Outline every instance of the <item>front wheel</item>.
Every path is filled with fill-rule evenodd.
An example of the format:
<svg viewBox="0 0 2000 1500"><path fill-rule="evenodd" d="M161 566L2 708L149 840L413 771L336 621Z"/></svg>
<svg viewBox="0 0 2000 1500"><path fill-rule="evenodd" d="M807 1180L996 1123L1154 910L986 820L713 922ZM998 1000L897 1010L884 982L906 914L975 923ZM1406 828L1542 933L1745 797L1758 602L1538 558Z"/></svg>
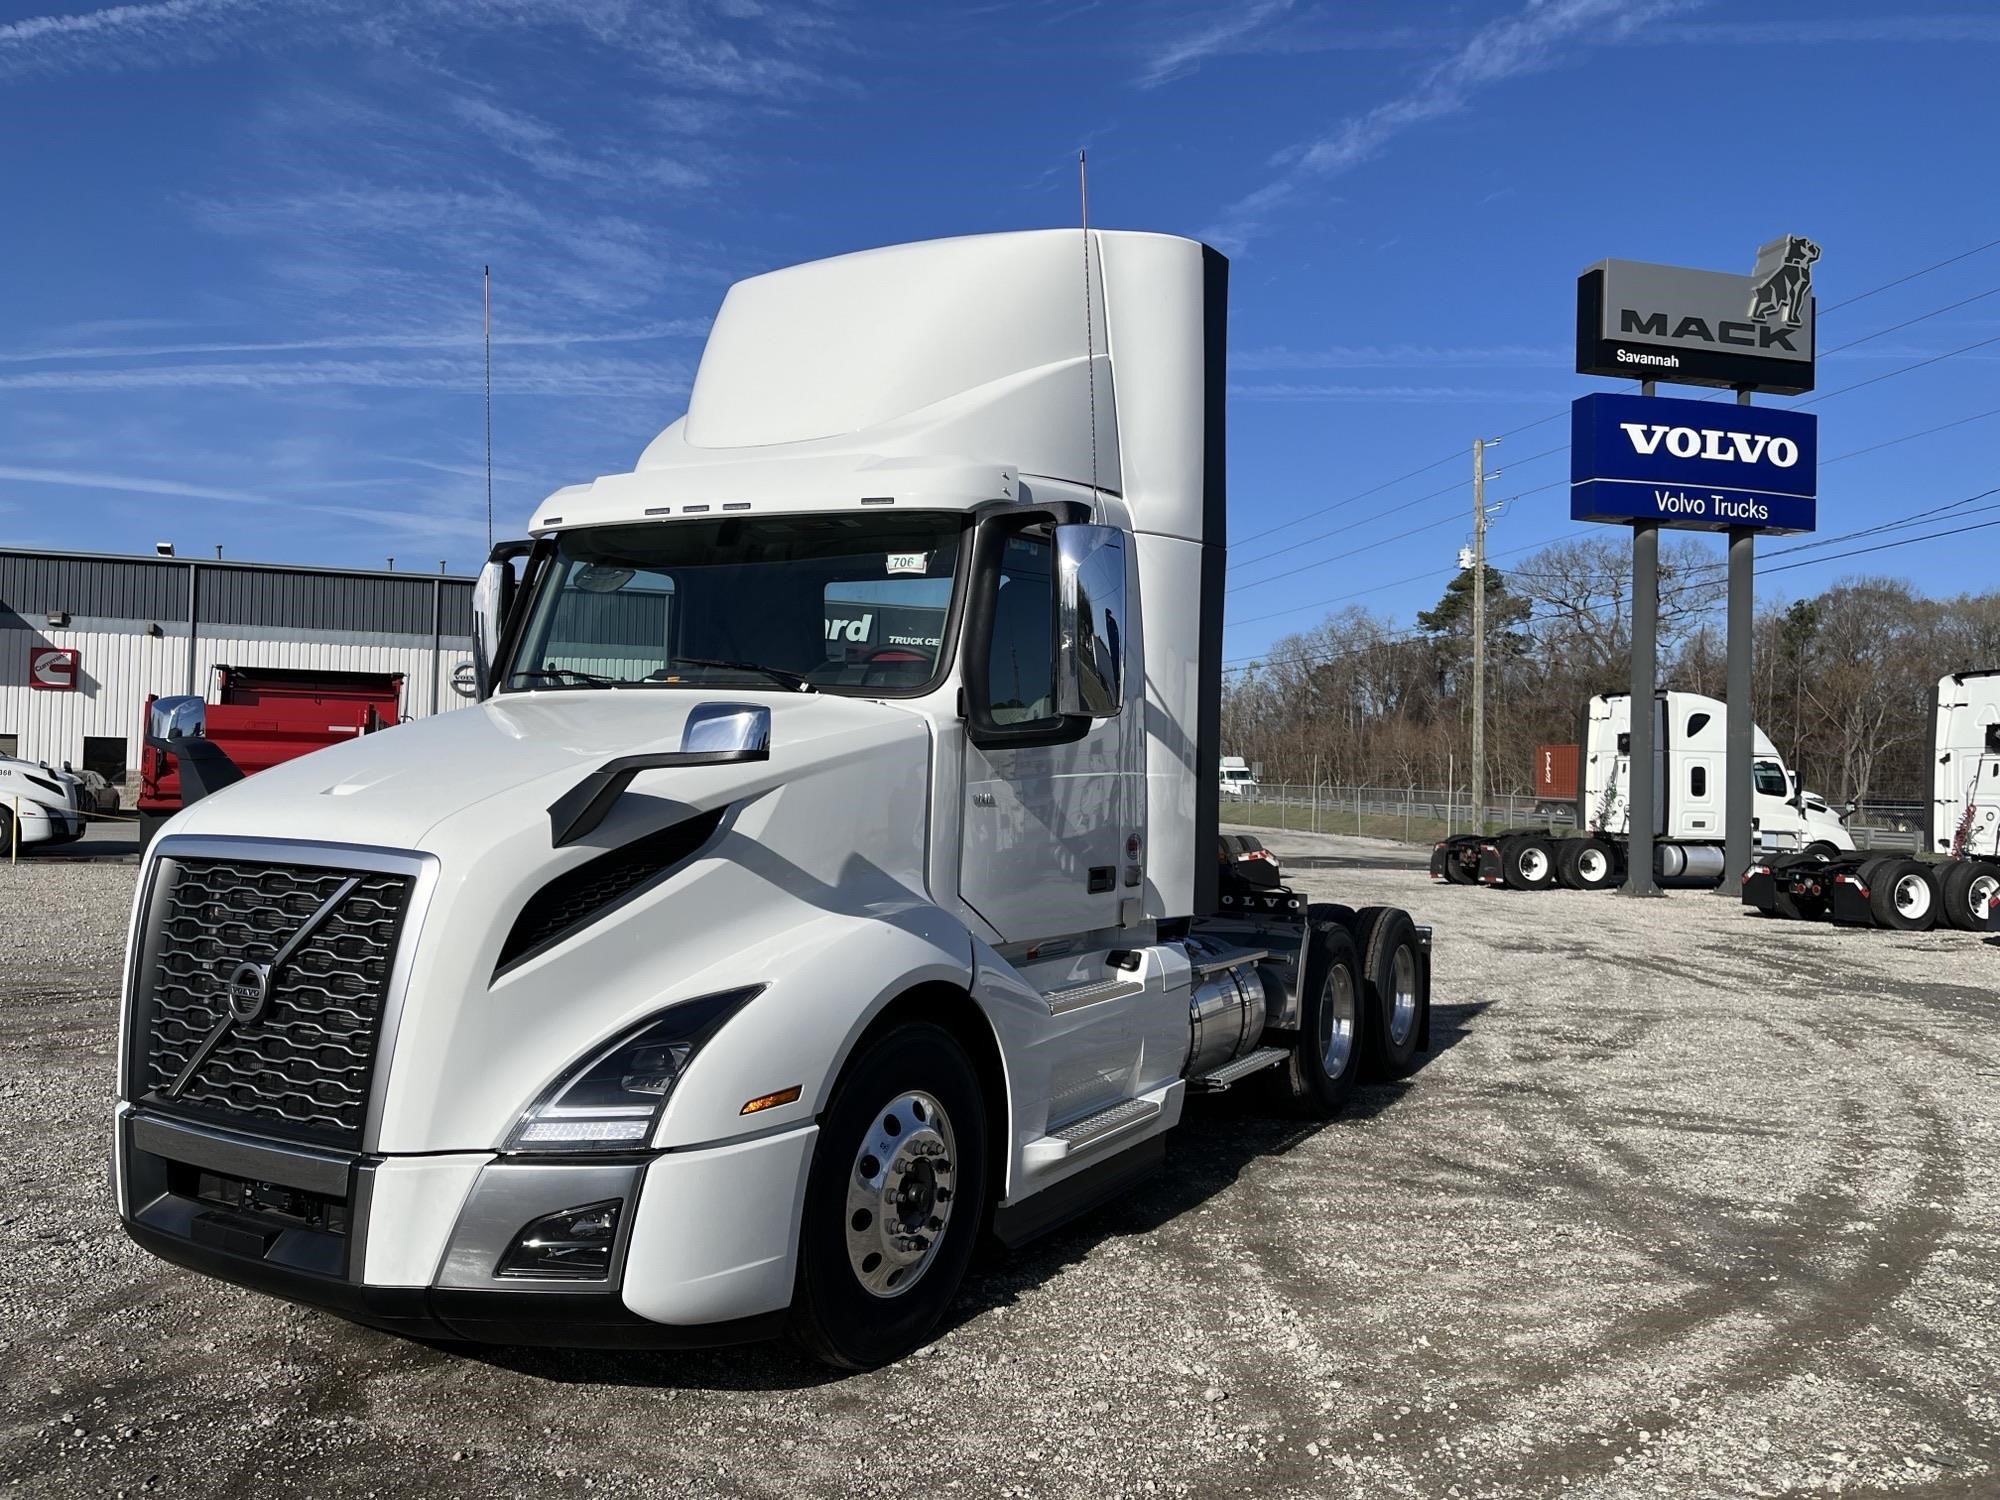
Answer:
<svg viewBox="0 0 2000 1500"><path fill-rule="evenodd" d="M790 1334L807 1353L834 1367L860 1371L892 1362L921 1347L957 1294L981 1226L986 1192L987 1123L983 1097L970 1060L950 1033L925 1022L890 1030L857 1056L835 1092L817 1143L805 1198Z"/></svg>

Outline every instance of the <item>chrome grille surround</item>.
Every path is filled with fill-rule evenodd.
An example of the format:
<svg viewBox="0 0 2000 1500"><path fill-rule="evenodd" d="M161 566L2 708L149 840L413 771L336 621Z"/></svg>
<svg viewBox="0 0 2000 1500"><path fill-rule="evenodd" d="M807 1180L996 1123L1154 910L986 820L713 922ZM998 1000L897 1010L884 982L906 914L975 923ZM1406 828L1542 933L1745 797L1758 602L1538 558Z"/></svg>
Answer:
<svg viewBox="0 0 2000 1500"><path fill-rule="evenodd" d="M122 1096L150 1110L219 1123L244 1132L355 1150L372 1148L414 943L436 878L432 857L370 847L275 840L170 836L159 841L142 898L131 971ZM240 964L270 964L318 911L321 919L269 975L267 1002L252 1022L231 1018L228 980Z"/></svg>

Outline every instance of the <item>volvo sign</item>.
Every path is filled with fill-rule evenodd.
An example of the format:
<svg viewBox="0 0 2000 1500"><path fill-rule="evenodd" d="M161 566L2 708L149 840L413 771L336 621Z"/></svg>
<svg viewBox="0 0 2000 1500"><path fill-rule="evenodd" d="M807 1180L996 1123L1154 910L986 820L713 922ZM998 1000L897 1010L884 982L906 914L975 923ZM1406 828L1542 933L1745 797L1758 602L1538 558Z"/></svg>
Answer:
<svg viewBox="0 0 2000 1500"><path fill-rule="evenodd" d="M1798 235L1785 235L1762 246L1750 276L1607 258L1578 277L1577 367L1578 373L1795 394L1814 388L1815 322L1810 270L1821 254L1817 243Z"/></svg>
<svg viewBox="0 0 2000 1500"><path fill-rule="evenodd" d="M1650 521L1673 527L1719 531L1737 527L1769 532L1806 532L1816 526L1817 418L1811 413L1698 400L1601 393L1580 398L1572 405L1572 519L1613 522Z"/></svg>

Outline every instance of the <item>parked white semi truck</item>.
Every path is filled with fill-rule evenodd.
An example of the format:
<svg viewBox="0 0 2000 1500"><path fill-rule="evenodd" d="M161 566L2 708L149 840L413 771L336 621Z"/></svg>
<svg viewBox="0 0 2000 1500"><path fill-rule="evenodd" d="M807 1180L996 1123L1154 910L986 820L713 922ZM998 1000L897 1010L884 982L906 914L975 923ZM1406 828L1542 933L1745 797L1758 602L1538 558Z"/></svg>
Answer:
<svg viewBox="0 0 2000 1500"><path fill-rule="evenodd" d="M1582 836L1567 839L1539 828L1456 835L1434 845L1431 875L1452 883L1505 885L1522 890L1546 889L1557 884L1582 891L1622 886L1628 872L1630 696L1619 694L1594 696L1587 705L1581 732L1576 821ZM1727 705L1694 692L1660 691L1654 702L1654 797L1655 875L1664 884L1713 887L1725 876ZM1754 729L1751 804L1754 847L1761 852L1808 849L1831 852L1854 848L1843 820L1823 799L1802 788L1762 728Z"/></svg>
<svg viewBox="0 0 2000 1500"><path fill-rule="evenodd" d="M1305 908L1266 860L1220 860L1217 821L1224 514L1225 260L1196 242L1146 233L1015 233L879 249L757 276L730 289L704 351L687 409L626 472L556 492L534 510L529 540L497 549L475 592L480 704L275 767L188 806L149 848L131 926L115 1136L118 1207L133 1238L167 1260L385 1327L454 1338L587 1344L714 1344L789 1330L832 1364L874 1366L919 1345L951 1300L982 1229L1015 1243L1120 1190L1156 1164L1188 1092L1248 1084L1307 1116L1339 1110L1362 1067L1400 1072L1428 1042L1429 934L1398 909ZM943 626L879 648L826 621L880 606L926 611Z"/></svg>
<svg viewBox="0 0 2000 1500"><path fill-rule="evenodd" d="M1925 849L1944 858L1936 861L1815 850L1761 859L1743 878L1742 900L1769 915L1797 918L1826 917L1845 923L1919 932L1940 925L1981 933L2000 927L2000 671L1970 671L1943 676L1931 694L1932 749L1929 760Z"/></svg>
<svg viewBox="0 0 2000 1500"><path fill-rule="evenodd" d="M55 845L73 842L82 837L87 823L82 810L82 781L71 773L54 770L46 764L0 754L0 859L37 844Z"/></svg>

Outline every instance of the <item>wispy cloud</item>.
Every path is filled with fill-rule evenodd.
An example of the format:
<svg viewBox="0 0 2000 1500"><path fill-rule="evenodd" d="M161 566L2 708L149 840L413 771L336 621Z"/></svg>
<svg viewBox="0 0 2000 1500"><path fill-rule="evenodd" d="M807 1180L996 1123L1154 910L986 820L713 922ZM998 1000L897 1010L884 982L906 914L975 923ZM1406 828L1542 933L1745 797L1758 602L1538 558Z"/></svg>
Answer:
<svg viewBox="0 0 2000 1500"><path fill-rule="evenodd" d="M1425 71L1411 90L1339 123L1329 134L1286 148L1274 160L1282 175L1228 206L1203 236L1229 252L1241 251L1277 209L1309 183L1340 175L1375 157L1400 135L1417 126L1463 111L1479 93L1504 81L1555 65L1564 45L1584 36L1594 45L1612 41L1686 5L1687 0L1531 0L1521 11L1486 25Z"/></svg>
<svg viewBox="0 0 2000 1500"><path fill-rule="evenodd" d="M484 375L477 357L462 360L418 359L226 362L138 366L109 369L57 369L0 374L0 391L82 393L204 389L270 392L312 387L478 392ZM578 359L495 362L495 394L549 397L655 398L686 393L690 374L684 363Z"/></svg>
<svg viewBox="0 0 2000 1500"><path fill-rule="evenodd" d="M0 351L0 364L40 363L213 355L263 354L326 351L474 349L482 344L481 332L475 330L424 334L384 332L272 341L105 345L56 345L36 349ZM622 332L560 332L494 333L495 348L532 348L641 343L704 337L708 326L704 320L687 319L664 322Z"/></svg>
<svg viewBox="0 0 2000 1500"><path fill-rule="evenodd" d="M150 476L136 476L97 471L0 465L0 480L90 491L198 500L300 511L392 528L400 533L436 536L483 534L483 520L468 513L463 518L421 510L329 505L300 500L296 497Z"/></svg>
<svg viewBox="0 0 2000 1500"><path fill-rule="evenodd" d="M1204 60L1223 53L1243 50L1246 40L1292 9L1293 0L1254 0L1231 7L1219 20L1210 15L1195 29L1158 42L1144 57L1136 82L1140 88L1152 88L1195 70Z"/></svg>
<svg viewBox="0 0 2000 1500"><path fill-rule="evenodd" d="M1570 352L1553 346L1505 345L1458 347L1409 344L1342 346L1318 349L1294 349L1282 346L1234 351L1228 357L1232 372L1250 372L1323 369L1418 368L1543 365L1566 366Z"/></svg>
<svg viewBox="0 0 2000 1500"><path fill-rule="evenodd" d="M252 52L286 53L344 48L391 51L481 34L557 35L602 49L663 79L723 93L773 95L824 79L816 60L829 48L826 19L812 9L776 4L730 4L706 7L635 0L547 0L541 4L482 0L287 0L153 0L64 15L43 15L0 25L0 78L32 74L161 70Z"/></svg>
<svg viewBox="0 0 2000 1500"><path fill-rule="evenodd" d="M1481 388L1440 385L1384 385L1271 383L1267 384L1232 384L1226 393L1233 399L1253 401L1299 402L1423 402L1436 401L1547 404L1571 400L1575 392L1521 388Z"/></svg>

